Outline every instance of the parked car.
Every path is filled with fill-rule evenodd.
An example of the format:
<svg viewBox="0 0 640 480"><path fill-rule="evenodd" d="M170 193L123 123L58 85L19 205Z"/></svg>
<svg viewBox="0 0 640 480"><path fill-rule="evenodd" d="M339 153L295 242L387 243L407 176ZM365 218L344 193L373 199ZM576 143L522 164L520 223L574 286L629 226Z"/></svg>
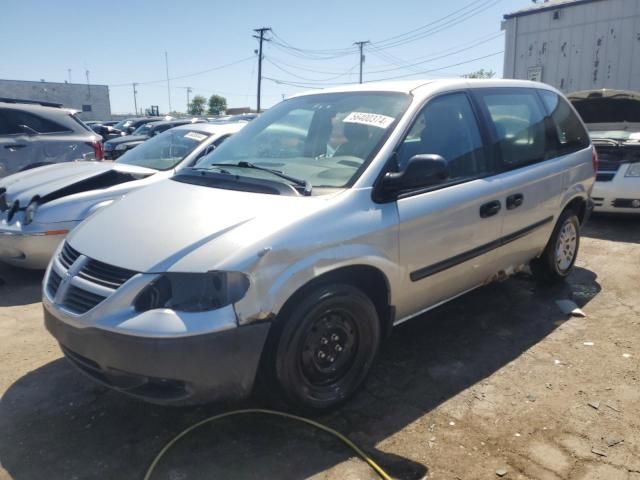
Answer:
<svg viewBox="0 0 640 480"><path fill-rule="evenodd" d="M167 116L165 117L138 117L134 118L124 119L112 126L113 129L118 131L122 135L129 135L133 133L136 129L145 124L151 122L167 120L171 120L172 117Z"/></svg>
<svg viewBox="0 0 640 480"><path fill-rule="evenodd" d="M81 160L101 160L103 156L102 145L99 137L77 117L75 111L63 108L59 104L0 98L0 178L40 165Z"/></svg>
<svg viewBox="0 0 640 480"><path fill-rule="evenodd" d="M103 142L124 135L124 132L116 129L115 125L120 122L116 121L92 121L90 122L85 122L93 131L102 137Z"/></svg>
<svg viewBox="0 0 640 480"><path fill-rule="evenodd" d="M594 210L599 212L640 214L640 92L613 90L593 90L573 93L568 97L586 124L599 156L599 167L593 192Z"/></svg>
<svg viewBox="0 0 640 480"><path fill-rule="evenodd" d="M228 122L234 122L241 121L248 122L258 117L258 113L246 113L244 114L230 115L226 115L210 119L209 121L213 123Z"/></svg>
<svg viewBox="0 0 640 480"><path fill-rule="evenodd" d="M0 181L0 260L19 267L38 269L44 269L57 247L69 231L90 215L132 191L159 181L194 163L198 158L222 143L228 137L240 129L244 124L215 125L201 123L180 126L154 137L139 148L120 157L117 162L82 162L72 165L53 165L10 176Z"/></svg>
<svg viewBox="0 0 640 480"><path fill-rule="evenodd" d="M165 131L176 126L195 123L201 123L205 120L193 119L179 119L167 121L158 121L145 123L137 128L131 135L116 137L104 143L104 156L105 160L114 160L118 158L127 151L139 145L148 139Z"/></svg>
<svg viewBox="0 0 640 480"><path fill-rule="evenodd" d="M584 125L563 95L545 84L522 81L457 79L361 84L292 97L268 110L191 168L133 194L97 213L73 231L54 256L45 275L43 293L45 323L73 364L101 383L143 399L168 404L246 396L258 378L268 392L277 393L295 409L317 411L334 407L351 396L367 376L381 341L394 326L462 294L530 266L542 282L560 282L570 273L578 252L581 225L589 212L589 194L595 178L594 152ZM345 141L328 148L333 128L341 128Z"/></svg>

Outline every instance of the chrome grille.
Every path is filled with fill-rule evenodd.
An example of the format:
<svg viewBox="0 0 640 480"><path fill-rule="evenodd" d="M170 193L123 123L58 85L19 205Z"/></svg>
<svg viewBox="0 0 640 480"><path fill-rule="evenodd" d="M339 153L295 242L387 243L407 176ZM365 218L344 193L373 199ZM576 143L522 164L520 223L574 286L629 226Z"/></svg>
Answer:
<svg viewBox="0 0 640 480"><path fill-rule="evenodd" d="M53 298L56 294L61 282L62 278L58 273L53 270L51 270L48 281L47 288L48 294Z"/></svg>
<svg viewBox="0 0 640 480"><path fill-rule="evenodd" d="M71 285L67 291L62 305L71 312L79 314L85 313L93 308L103 301L106 297L89 292L72 285Z"/></svg>
<svg viewBox="0 0 640 480"><path fill-rule="evenodd" d="M61 264L68 270L71 266L80 255L80 253L76 250L71 247L66 241L60 253L59 258Z"/></svg>
<svg viewBox="0 0 640 480"><path fill-rule="evenodd" d="M90 258L77 275L96 284L116 289L136 274L136 272L104 263Z"/></svg>
<svg viewBox="0 0 640 480"><path fill-rule="evenodd" d="M108 297L124 283L138 273L137 272L108 264L88 257L75 249L65 242L57 259L54 263L47 280L46 291L51 298L59 297L61 306L73 314L84 314L95 307ZM68 281L63 281L66 275L70 275Z"/></svg>

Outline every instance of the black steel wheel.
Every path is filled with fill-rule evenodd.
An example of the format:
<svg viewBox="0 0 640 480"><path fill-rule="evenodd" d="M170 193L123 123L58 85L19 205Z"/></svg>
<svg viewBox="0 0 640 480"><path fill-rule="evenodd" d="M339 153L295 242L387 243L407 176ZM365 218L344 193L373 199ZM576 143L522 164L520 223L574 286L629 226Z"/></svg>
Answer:
<svg viewBox="0 0 640 480"><path fill-rule="evenodd" d="M295 409L310 412L319 412L336 406L350 397L363 382L372 364L380 343L380 325L376 309L369 297L360 290L349 285L324 285L312 290L280 320L280 329L272 357L275 378L287 403Z"/></svg>

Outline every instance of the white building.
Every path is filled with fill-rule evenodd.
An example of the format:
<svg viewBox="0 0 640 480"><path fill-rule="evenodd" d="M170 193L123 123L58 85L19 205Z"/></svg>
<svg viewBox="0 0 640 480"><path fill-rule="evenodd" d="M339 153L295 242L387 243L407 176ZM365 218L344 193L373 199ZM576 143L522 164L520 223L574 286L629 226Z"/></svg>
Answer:
<svg viewBox="0 0 640 480"><path fill-rule="evenodd" d="M552 0L544 3L540 0L529 8L505 15L502 27L506 31L505 39L504 78L528 79L542 81L566 92L570 92L600 88L607 88L640 91L640 0Z"/></svg>
<svg viewBox="0 0 640 480"><path fill-rule="evenodd" d="M75 109L79 111L79 117L84 120L109 120L111 116L110 100L108 86L104 85L46 82L42 81L0 80L0 97L27 100L47 101L61 104L66 107Z"/></svg>

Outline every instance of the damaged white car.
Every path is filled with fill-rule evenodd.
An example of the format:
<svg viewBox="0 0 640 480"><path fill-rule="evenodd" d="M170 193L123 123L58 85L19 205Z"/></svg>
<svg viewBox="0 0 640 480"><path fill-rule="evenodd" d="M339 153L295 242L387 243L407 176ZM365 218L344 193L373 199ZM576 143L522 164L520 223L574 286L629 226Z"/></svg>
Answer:
<svg viewBox="0 0 640 480"><path fill-rule="evenodd" d="M15 266L34 269L44 269L58 245L73 228L94 212L112 203L129 192L174 175L180 169L191 166L201 157L222 143L228 137L242 128L245 122L223 124L189 124L169 130L124 155L115 162L78 162L50 165L12 175L0 180L0 260Z"/></svg>

